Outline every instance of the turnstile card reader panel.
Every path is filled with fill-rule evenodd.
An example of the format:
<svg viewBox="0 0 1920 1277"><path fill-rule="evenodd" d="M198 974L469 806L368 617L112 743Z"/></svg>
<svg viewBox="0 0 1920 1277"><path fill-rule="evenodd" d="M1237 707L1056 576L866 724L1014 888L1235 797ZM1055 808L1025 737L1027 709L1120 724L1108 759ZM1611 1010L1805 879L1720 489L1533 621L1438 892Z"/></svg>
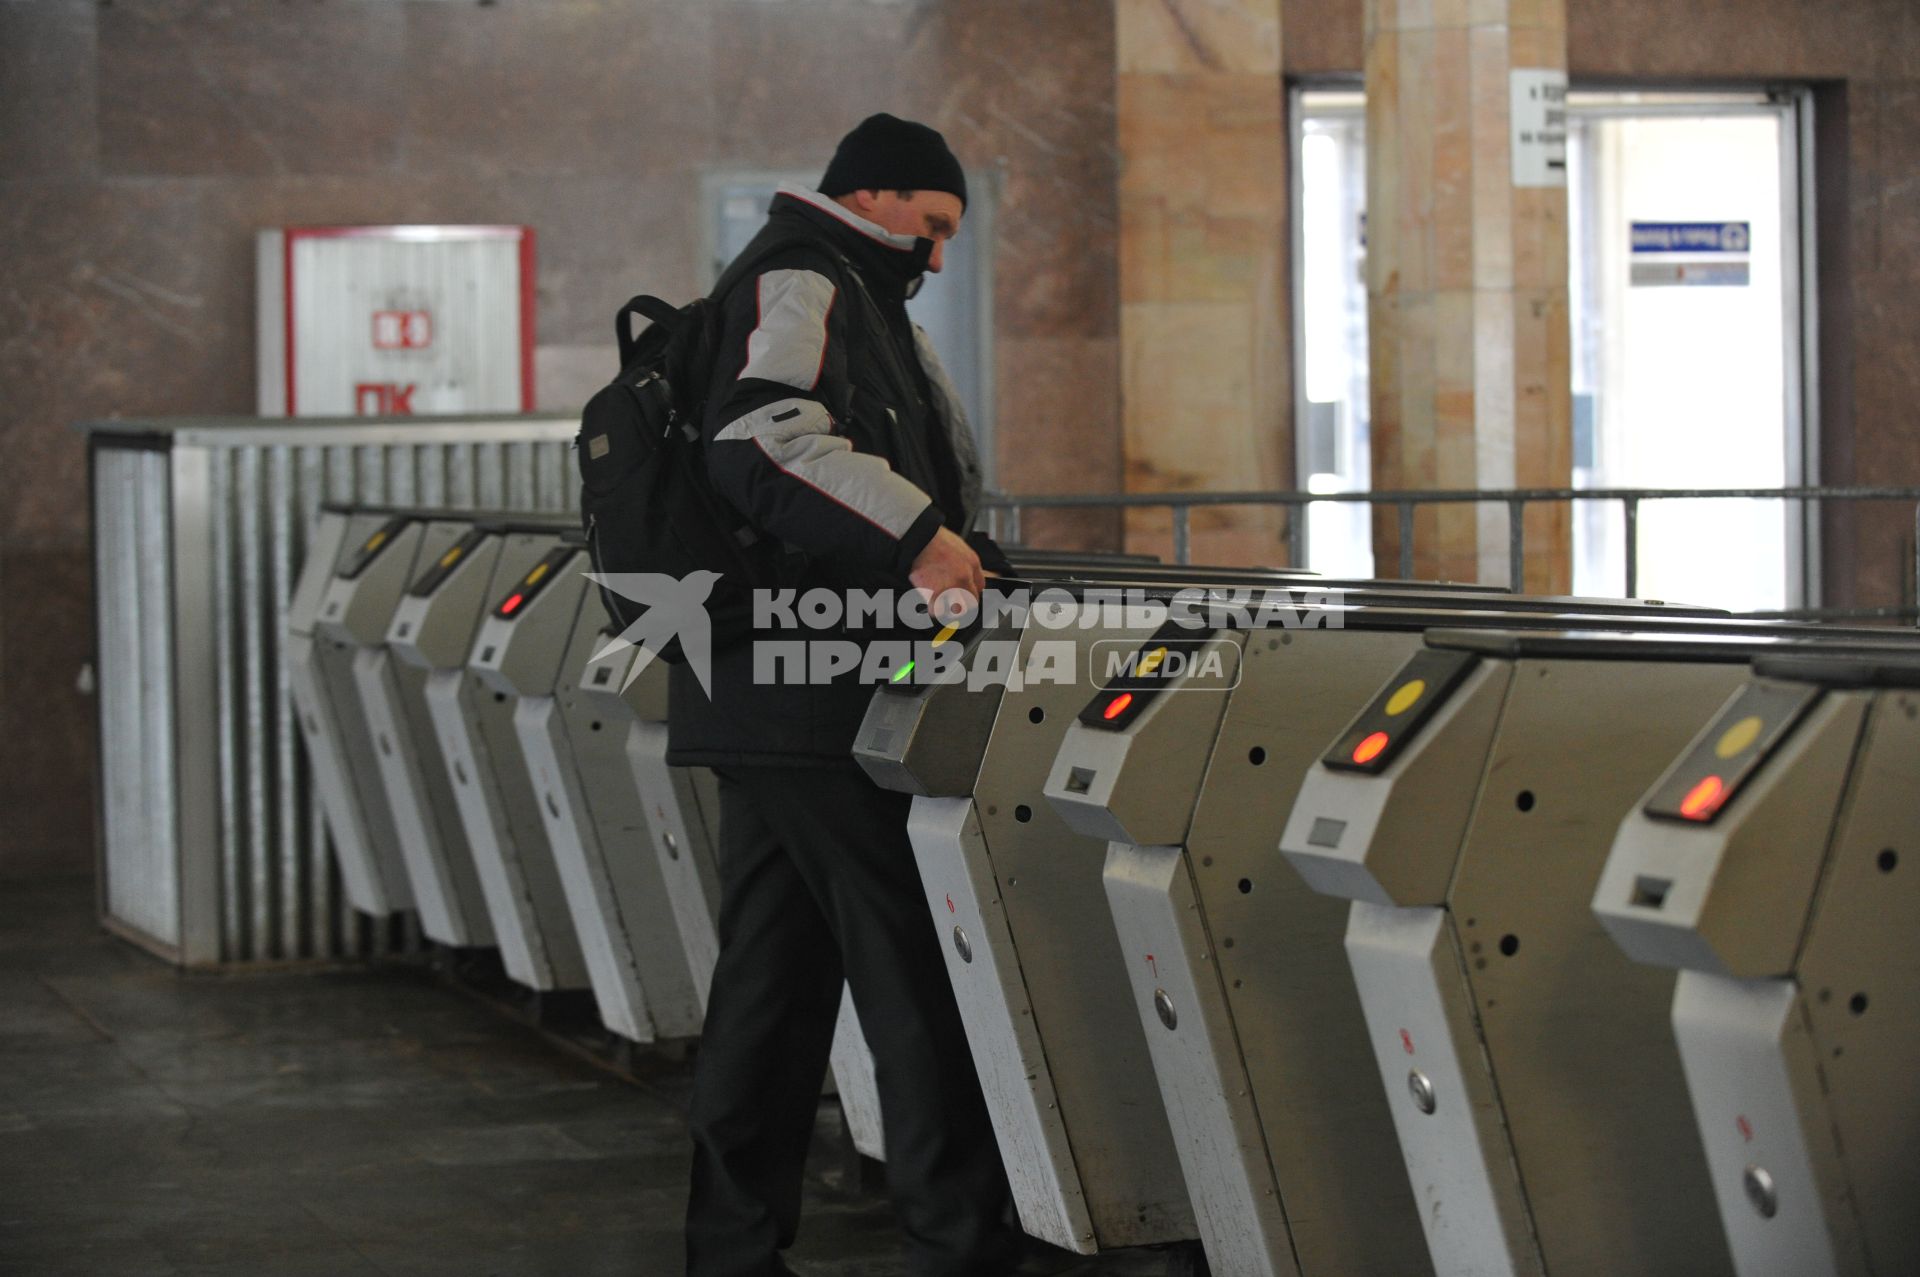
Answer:
<svg viewBox="0 0 1920 1277"><path fill-rule="evenodd" d="M1440 675L1418 652L1340 734L1325 754L1306 769L1279 842L1280 851L1311 888L1329 895L1384 905L1421 905L1441 902L1453 873L1456 844L1441 851L1435 844L1465 829L1510 681L1511 666L1448 652L1450 671ZM1387 731L1375 725L1406 687L1429 680L1419 707L1423 713L1393 727L1390 747L1379 740Z"/></svg>
<svg viewBox="0 0 1920 1277"><path fill-rule="evenodd" d="M1798 953L1830 835L1832 815L1842 793L1865 711L1863 697L1822 695L1817 687L1757 681L1738 691L1619 825L1617 840L1633 843L1633 854L1610 856L1592 897L1595 914L1624 952L1641 962L1745 978L1786 975Z"/></svg>
<svg viewBox="0 0 1920 1277"><path fill-rule="evenodd" d="M1001 684L982 685L968 695L933 692L941 686L919 671L909 670L906 676L875 690L852 748L853 756L870 778L882 788L918 796L963 796L971 792L1000 701ZM977 626L946 638L968 651L983 642L1009 643L1018 637L1013 628ZM942 640L936 633L929 646Z"/></svg>
<svg viewBox="0 0 1920 1277"><path fill-rule="evenodd" d="M474 637L507 539L502 534L477 527L464 535L412 583L397 609L387 635L388 648L403 661L427 670L462 670L472 649Z"/></svg>
<svg viewBox="0 0 1920 1277"><path fill-rule="evenodd" d="M1043 788L1050 805L1069 827L1084 837L1144 845L1168 845L1183 841L1224 709L1241 673L1243 634L1163 630L1140 644L1122 677L1111 680L1088 701L1068 730ZM1149 719L1155 732L1191 743L1185 749L1157 752L1152 766L1128 767L1129 748Z"/></svg>
<svg viewBox="0 0 1920 1277"><path fill-rule="evenodd" d="M554 693L587 583L583 570L587 561L583 549L563 544L548 547L531 567L507 587L505 594L482 620L468 665L485 687L512 696L546 696Z"/></svg>

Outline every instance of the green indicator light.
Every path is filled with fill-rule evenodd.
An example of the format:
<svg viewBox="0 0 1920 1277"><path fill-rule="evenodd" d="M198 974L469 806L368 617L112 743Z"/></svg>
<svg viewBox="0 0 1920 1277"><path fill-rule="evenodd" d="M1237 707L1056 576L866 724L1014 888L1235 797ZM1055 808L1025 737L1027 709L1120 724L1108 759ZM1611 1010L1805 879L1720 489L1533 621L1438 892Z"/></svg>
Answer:
<svg viewBox="0 0 1920 1277"><path fill-rule="evenodd" d="M911 673L914 667L914 661L909 661L904 665L891 677L890 682L896 684Z"/></svg>

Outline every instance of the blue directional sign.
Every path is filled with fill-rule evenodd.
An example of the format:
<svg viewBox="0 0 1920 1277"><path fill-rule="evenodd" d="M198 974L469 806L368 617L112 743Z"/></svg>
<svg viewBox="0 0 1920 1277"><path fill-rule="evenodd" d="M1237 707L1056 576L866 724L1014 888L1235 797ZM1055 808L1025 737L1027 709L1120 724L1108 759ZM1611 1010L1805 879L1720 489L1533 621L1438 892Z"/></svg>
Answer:
<svg viewBox="0 0 1920 1277"><path fill-rule="evenodd" d="M1751 223L1745 221L1723 222L1651 222L1635 221L1630 224L1631 251L1636 254L1649 253L1714 253L1747 254L1751 248Z"/></svg>

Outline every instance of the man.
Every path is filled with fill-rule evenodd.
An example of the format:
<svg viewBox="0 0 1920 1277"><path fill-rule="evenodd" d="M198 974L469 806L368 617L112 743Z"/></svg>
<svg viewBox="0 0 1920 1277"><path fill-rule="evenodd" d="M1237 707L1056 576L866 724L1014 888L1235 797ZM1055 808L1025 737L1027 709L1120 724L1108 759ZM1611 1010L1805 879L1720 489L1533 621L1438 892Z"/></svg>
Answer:
<svg viewBox="0 0 1920 1277"><path fill-rule="evenodd" d="M802 1173L845 979L876 1060L890 1189L919 1274L958 1277L1013 1272L1022 1237L1007 1222L1008 1188L905 830L909 799L874 787L849 754L872 689L851 678L816 686L755 684L751 636L717 637L710 700L683 665L673 672L669 760L720 773L720 946L691 1101L695 1157L686 1229L690 1277L752 1277L789 1272L778 1255L796 1236ZM844 137L817 190L782 186L765 227L715 286L726 316L705 425L707 466L716 486L762 537L755 549L785 586L980 592L982 559L964 538L980 494L978 463L954 390L904 308L924 271L937 271L966 211L964 171L936 130L877 114Z"/></svg>

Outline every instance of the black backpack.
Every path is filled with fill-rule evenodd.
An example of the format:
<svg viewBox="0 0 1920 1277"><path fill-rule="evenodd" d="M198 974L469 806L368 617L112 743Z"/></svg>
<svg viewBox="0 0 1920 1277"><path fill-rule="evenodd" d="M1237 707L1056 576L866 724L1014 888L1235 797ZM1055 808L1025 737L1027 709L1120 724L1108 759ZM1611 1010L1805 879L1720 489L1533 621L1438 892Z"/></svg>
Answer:
<svg viewBox="0 0 1920 1277"><path fill-rule="evenodd" d="M621 372L586 403L575 447L582 484L581 510L590 560L596 573L658 573L680 578L702 569L722 574L706 603L716 637L748 628L752 589L772 583L780 552L762 539L739 512L714 489L705 466L702 425L722 323L721 287L714 294L678 308L654 296L636 296L615 317ZM647 606L602 586L601 599L613 624L622 630L642 618ZM758 262L794 244L774 242L728 271L723 283L740 278ZM656 653L673 664L685 660L677 639ZM651 321L636 338L629 329L635 316Z"/></svg>
<svg viewBox="0 0 1920 1277"><path fill-rule="evenodd" d="M639 295L622 307L616 320L621 372L586 403L575 445L582 486L581 510L591 562L596 573L661 573L679 578L704 568L724 574L707 601L710 616L742 611L758 578L751 549L759 538L713 488L706 472L701 441L701 419L719 327L719 305L706 297L678 309L655 297ZM647 607L602 585L599 594L613 624L622 630L640 619ZM676 639L657 653L673 663L685 659ZM652 322L636 339L628 328L636 314Z"/></svg>

